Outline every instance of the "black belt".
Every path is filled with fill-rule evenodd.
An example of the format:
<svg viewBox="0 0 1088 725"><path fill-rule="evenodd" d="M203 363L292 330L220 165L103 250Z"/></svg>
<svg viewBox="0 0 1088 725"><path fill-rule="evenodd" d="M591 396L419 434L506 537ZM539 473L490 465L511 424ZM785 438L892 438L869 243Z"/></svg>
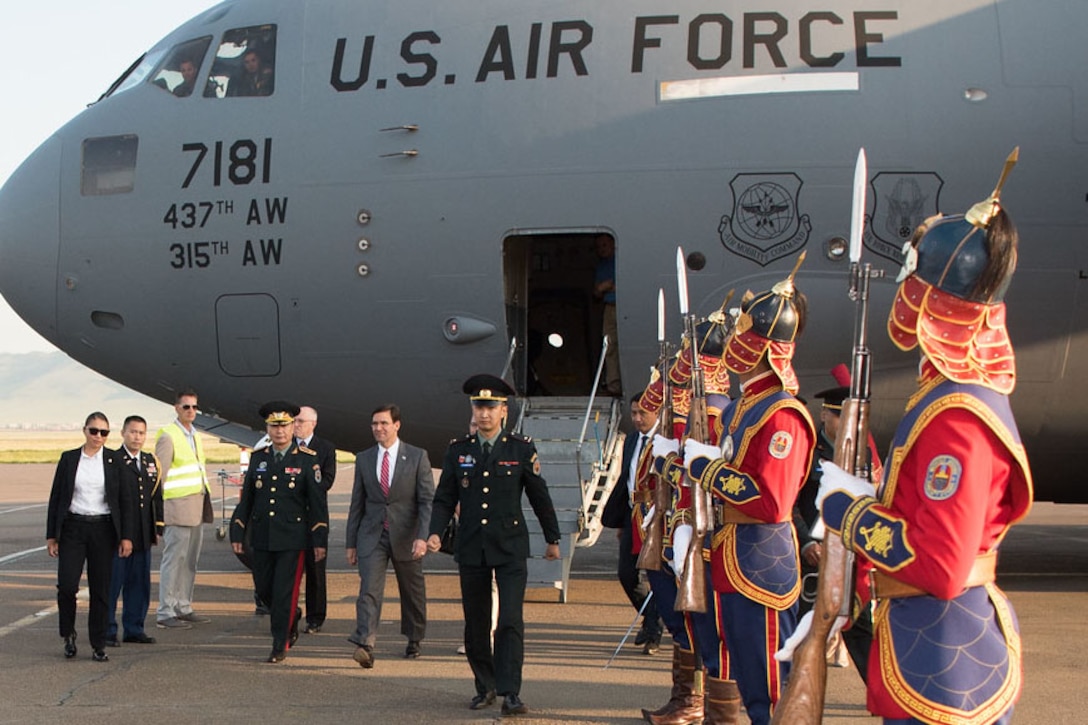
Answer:
<svg viewBox="0 0 1088 725"><path fill-rule="evenodd" d="M87 515L68 512L66 518L78 521L87 522L96 522L107 521L111 519L111 514Z"/></svg>

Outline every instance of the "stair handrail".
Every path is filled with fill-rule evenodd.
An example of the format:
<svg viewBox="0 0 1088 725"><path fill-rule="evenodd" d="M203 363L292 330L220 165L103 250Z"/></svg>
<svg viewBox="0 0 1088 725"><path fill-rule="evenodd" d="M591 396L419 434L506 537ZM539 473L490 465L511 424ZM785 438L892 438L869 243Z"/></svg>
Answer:
<svg viewBox="0 0 1088 725"><path fill-rule="evenodd" d="M586 480L581 468L582 461L581 456L590 417L592 413L596 395L609 345L609 337L605 334L602 338L602 348L582 425L576 450L576 469L580 483ZM603 455L599 451L597 464L598 468L603 461Z"/></svg>

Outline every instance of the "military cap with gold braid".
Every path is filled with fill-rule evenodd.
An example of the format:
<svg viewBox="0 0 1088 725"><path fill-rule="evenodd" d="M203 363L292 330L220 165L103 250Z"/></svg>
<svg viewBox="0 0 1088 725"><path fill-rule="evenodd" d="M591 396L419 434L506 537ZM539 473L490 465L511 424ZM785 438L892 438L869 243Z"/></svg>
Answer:
<svg viewBox="0 0 1088 725"><path fill-rule="evenodd" d="M509 396L516 394L513 388L501 378L488 374L478 374L467 379L463 385L463 392L469 396L473 404L480 405L494 405L505 404Z"/></svg>
<svg viewBox="0 0 1088 725"><path fill-rule="evenodd" d="M300 407L287 401L277 400L266 403L260 408L258 412L261 418L269 425L279 426L291 424L300 411Z"/></svg>

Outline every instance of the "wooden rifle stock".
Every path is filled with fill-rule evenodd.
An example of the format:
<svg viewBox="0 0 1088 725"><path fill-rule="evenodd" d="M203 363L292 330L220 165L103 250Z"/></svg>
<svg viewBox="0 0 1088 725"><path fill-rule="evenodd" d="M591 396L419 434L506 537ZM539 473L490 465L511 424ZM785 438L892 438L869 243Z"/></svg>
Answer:
<svg viewBox="0 0 1088 725"><path fill-rule="evenodd" d="M660 571L664 548L663 541L666 514L670 507L670 490L668 482L653 471L653 466L649 466L645 475L654 479L653 499L654 515L646 531L636 564L636 568L651 571ZM656 432L668 438L671 434L673 419L672 386L668 376L669 359L666 345L662 342L661 361L661 374L663 397L656 428Z"/></svg>
<svg viewBox="0 0 1088 725"><path fill-rule="evenodd" d="M820 561L818 586L811 628L806 637L795 651L786 691L776 706L771 725L814 725L822 721L827 674L826 641L837 616L849 616L853 581L853 554L847 549L838 535L828 532L823 541ZM868 469L868 401L847 398L843 404L834 457L836 465L851 473Z"/></svg>
<svg viewBox="0 0 1088 725"><path fill-rule="evenodd" d="M703 559L703 547L709 523L709 504L707 492L698 481L685 477L691 489L692 537L687 551L684 556L685 563L678 587L675 607L676 611L703 613L707 611L706 582L706 570ZM689 415L689 438L705 443L709 442L709 425L702 369L696 361L692 371L693 394ZM697 348L693 345L693 359L697 360Z"/></svg>

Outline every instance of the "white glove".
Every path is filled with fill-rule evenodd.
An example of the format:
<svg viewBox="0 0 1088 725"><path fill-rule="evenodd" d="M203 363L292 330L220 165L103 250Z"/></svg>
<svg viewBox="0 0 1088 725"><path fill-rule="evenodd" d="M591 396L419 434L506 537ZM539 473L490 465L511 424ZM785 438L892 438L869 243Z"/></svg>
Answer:
<svg viewBox="0 0 1088 725"><path fill-rule="evenodd" d="M793 634L786 640L781 649L774 654L774 659L779 662L785 662L792 661L794 652L808 634L811 629L814 613L811 609L800 620ZM827 637L828 642L847 624L847 618L839 615L834 621ZM825 656L824 651L821 647L821 657Z"/></svg>
<svg viewBox="0 0 1088 725"><path fill-rule="evenodd" d="M660 434L654 436L652 447L652 455L656 458L663 458L670 454L679 452L679 441L667 438Z"/></svg>
<svg viewBox="0 0 1088 725"><path fill-rule="evenodd" d="M704 444L689 438L685 443L684 450L684 458L685 462L689 462L699 457L708 458L712 461L722 457L722 453L719 447L707 444Z"/></svg>
<svg viewBox="0 0 1088 725"><path fill-rule="evenodd" d="M839 490L845 491L855 498L864 496L875 497L875 489L872 484L845 471L830 461L821 461L820 465L822 476L816 499L816 507L822 511L822 504L824 500L832 491Z"/></svg>
<svg viewBox="0 0 1088 725"><path fill-rule="evenodd" d="M645 516L643 520L641 528L645 532L649 531L649 529L653 522L656 511L656 506L657 505L653 504Z"/></svg>
<svg viewBox="0 0 1088 725"><path fill-rule="evenodd" d="M689 524L681 524L674 529L672 537L673 557L672 567L677 578L682 578L684 565L689 548L692 536L692 526Z"/></svg>

